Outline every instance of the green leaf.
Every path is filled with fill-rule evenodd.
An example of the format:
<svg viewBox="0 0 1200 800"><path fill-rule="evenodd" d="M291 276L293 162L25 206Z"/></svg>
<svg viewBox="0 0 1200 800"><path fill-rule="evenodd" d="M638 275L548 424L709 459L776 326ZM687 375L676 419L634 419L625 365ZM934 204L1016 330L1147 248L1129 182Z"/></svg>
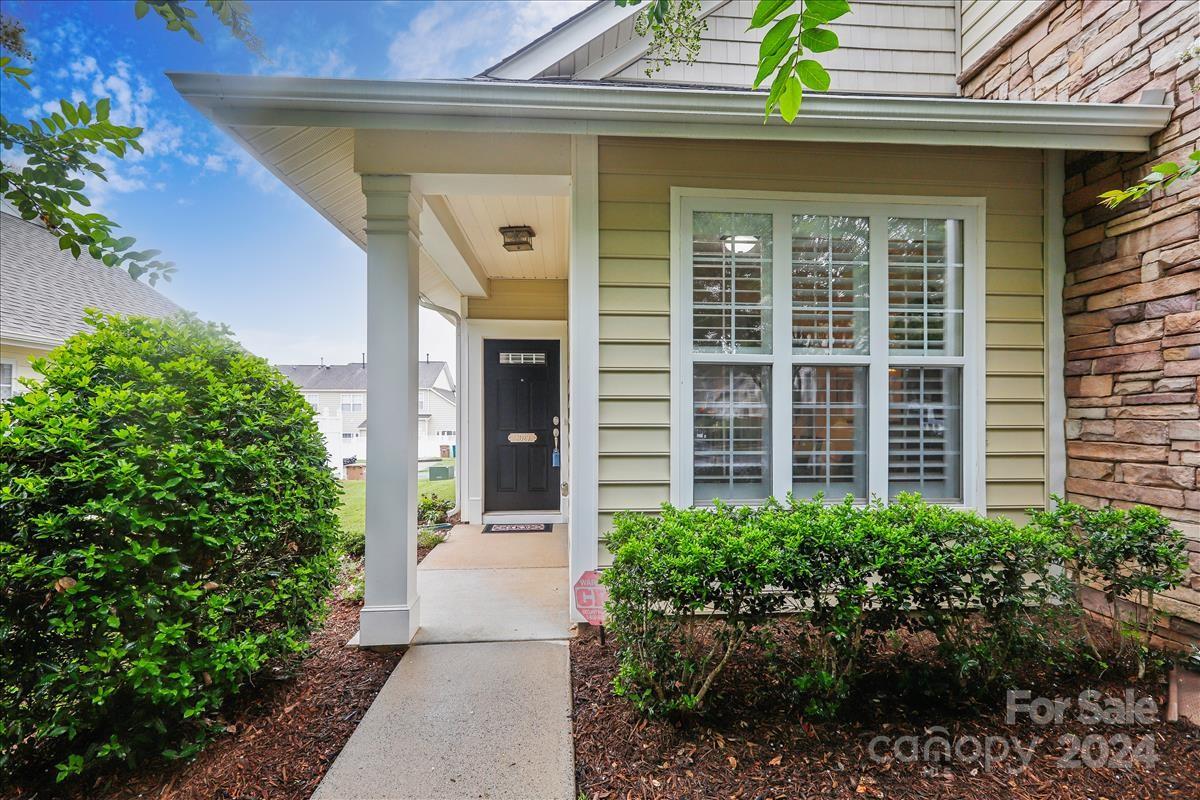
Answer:
<svg viewBox="0 0 1200 800"><path fill-rule="evenodd" d="M799 61L796 65L796 73L805 86L818 91L825 91L829 88L831 80L827 71L815 60L807 59Z"/></svg>
<svg viewBox="0 0 1200 800"><path fill-rule="evenodd" d="M60 105L63 115L70 124L75 126L79 121L79 117L74 105L63 99L60 100Z"/></svg>
<svg viewBox="0 0 1200 800"><path fill-rule="evenodd" d="M813 28L802 31L800 41L803 46L815 53L828 52L838 48L839 42L837 35L832 31L819 28Z"/></svg>
<svg viewBox="0 0 1200 800"><path fill-rule="evenodd" d="M1172 162L1165 162L1155 166L1150 170L1154 173L1159 173L1165 176L1170 176L1179 173L1180 169L1179 164Z"/></svg>
<svg viewBox="0 0 1200 800"><path fill-rule="evenodd" d="M765 104L765 116L764 123L769 118L771 113L778 104L792 71L793 56L788 59L780 69L773 81Z"/></svg>
<svg viewBox="0 0 1200 800"><path fill-rule="evenodd" d="M827 23L851 11L850 4L845 0L805 0L805 20L819 20L819 24Z"/></svg>
<svg viewBox="0 0 1200 800"><path fill-rule="evenodd" d="M790 124L794 121L799 111L803 96L803 87L800 81L793 75L788 80L780 97L779 104L780 113L783 119Z"/></svg>
<svg viewBox="0 0 1200 800"><path fill-rule="evenodd" d="M110 100L107 98L100 98L96 105L96 116L99 121L105 121L109 118L110 104Z"/></svg>
<svg viewBox="0 0 1200 800"><path fill-rule="evenodd" d="M137 0L134 7L135 18L140 20L145 16L149 9L148 3L144 0Z"/></svg>
<svg viewBox="0 0 1200 800"><path fill-rule="evenodd" d="M778 67L780 63L788 54L788 50L780 50L774 54L760 61L758 72L752 86L753 89L758 89L764 80Z"/></svg>
<svg viewBox="0 0 1200 800"><path fill-rule="evenodd" d="M759 50L760 60L772 55L778 51L783 50L793 41L792 34L799 20L799 14L792 14L778 21L768 32L764 37Z"/></svg>
<svg viewBox="0 0 1200 800"><path fill-rule="evenodd" d="M773 20L794 4L795 0L759 0L754 12L751 22L747 30L751 30L763 27Z"/></svg>

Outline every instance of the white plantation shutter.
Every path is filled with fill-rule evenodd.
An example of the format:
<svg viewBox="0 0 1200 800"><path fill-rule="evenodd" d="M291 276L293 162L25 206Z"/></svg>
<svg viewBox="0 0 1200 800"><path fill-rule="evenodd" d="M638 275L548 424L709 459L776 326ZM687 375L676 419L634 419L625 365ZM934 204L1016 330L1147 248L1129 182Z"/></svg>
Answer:
<svg viewBox="0 0 1200 800"><path fill-rule="evenodd" d="M869 222L868 218L797 215L792 218L792 323L793 353L849 352L868 353L869 295Z"/></svg>
<svg viewBox="0 0 1200 800"><path fill-rule="evenodd" d="M968 271L968 226L975 209L894 204L705 197L682 197L680 333L681 408L690 406L675 497L684 504L710 504L713 500L756 501L770 495L864 500L918 491L930 502L969 503L970 454L963 424L982 421L964 398L982 396L973 388L983 370L968 364L964 354L982 340L978 333L968 342L969 319L978 319L978 272Z"/></svg>
<svg viewBox="0 0 1200 800"><path fill-rule="evenodd" d="M891 370L888 408L889 412L889 497L893 498L901 492L917 492L930 501L959 501L962 496L962 441L961 370L954 368L922 367L905 367Z"/></svg>
<svg viewBox="0 0 1200 800"><path fill-rule="evenodd" d="M830 499L839 499L847 494L862 498L867 497L867 399L868 369L864 367L844 367L794 366L793 370L792 447L793 493L798 497L811 497L821 492Z"/></svg>
<svg viewBox="0 0 1200 800"><path fill-rule="evenodd" d="M772 493L770 474L770 406L769 367L696 364L693 384L694 442L694 495L699 503L707 503L717 498L729 500L762 500Z"/></svg>
<svg viewBox="0 0 1200 800"><path fill-rule="evenodd" d="M693 346L696 352L765 353L771 350L770 329L772 302L771 278L772 266L771 216L765 214L699 213L695 215L692 255Z"/></svg>

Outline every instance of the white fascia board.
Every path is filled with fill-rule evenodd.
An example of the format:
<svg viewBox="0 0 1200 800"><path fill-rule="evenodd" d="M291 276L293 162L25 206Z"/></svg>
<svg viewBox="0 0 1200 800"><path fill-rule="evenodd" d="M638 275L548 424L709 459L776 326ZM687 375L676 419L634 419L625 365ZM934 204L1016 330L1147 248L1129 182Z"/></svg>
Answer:
<svg viewBox="0 0 1200 800"><path fill-rule="evenodd" d="M26 333L0 331L0 346L22 347L32 349L53 349L62 345L65 340L55 337L46 337L33 335Z"/></svg>
<svg viewBox="0 0 1200 800"><path fill-rule="evenodd" d="M437 130L722 139L859 142L1146 152L1149 136L1167 123L1173 108L1161 105L997 101L956 98L815 94L806 98L800 119L790 126L774 115L764 123L762 92L612 85L490 81L408 82L170 73L176 90L219 125L280 125L419 130Z"/></svg>
<svg viewBox="0 0 1200 800"><path fill-rule="evenodd" d="M599 0L595 4L529 45L506 58L498 64L484 71L482 75L501 80L529 80L642 9L636 5L621 7L611 0Z"/></svg>
<svg viewBox="0 0 1200 800"><path fill-rule="evenodd" d="M621 71L644 56L651 44L651 37L647 36L638 37L635 33L635 37L613 51L591 63L571 76L573 80L603 80ZM696 15L696 19L704 19L718 8L726 4L729 0L702 0L700 10Z"/></svg>

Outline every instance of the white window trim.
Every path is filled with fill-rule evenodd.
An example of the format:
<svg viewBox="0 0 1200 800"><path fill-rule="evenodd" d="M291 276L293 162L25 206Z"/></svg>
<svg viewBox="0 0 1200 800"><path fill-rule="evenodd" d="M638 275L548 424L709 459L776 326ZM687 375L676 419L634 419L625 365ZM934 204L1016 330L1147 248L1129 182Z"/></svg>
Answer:
<svg viewBox="0 0 1200 800"><path fill-rule="evenodd" d="M18 381L17 366L16 360L8 358L0 358L0 365L6 365L10 367L10 379L11 383L10 387L11 397L14 397L21 393L22 387Z"/></svg>
<svg viewBox="0 0 1200 800"><path fill-rule="evenodd" d="M937 366L939 362L962 367L962 503L957 506L986 511L986 344L985 340L986 198L822 193L799 193L671 187L670 269L671 273L671 393L672 443L670 500L679 507L693 504L692 332L684 247L690 243L692 210L777 211L793 204L792 212L856 216L916 216L954 218L963 220L964 256L963 356L950 358L922 356L913 360L924 366ZM874 370L869 387L868 414L871 429L868 452L868 485L874 496L886 487L887 459L881 456L887 449L887 414L886 372ZM792 487L790 452L780 453L772 447L772 486L775 497L783 497ZM784 246L777 230L773 276L776 297L790 272L789 248ZM871 303L872 353L886 337L887 300ZM782 323L782 311L791 305L772 302L772 327L776 349L784 339L790 353L790 326ZM872 252L871 297L887 298L887 271L874 266L887 260ZM861 355L803 355L805 362L830 365L866 363ZM772 379L773 427L776 408L790 408L790 399L781 407L780 398L791 383ZM744 360L770 362L772 358L746 356ZM904 356L891 356L889 360L903 362Z"/></svg>

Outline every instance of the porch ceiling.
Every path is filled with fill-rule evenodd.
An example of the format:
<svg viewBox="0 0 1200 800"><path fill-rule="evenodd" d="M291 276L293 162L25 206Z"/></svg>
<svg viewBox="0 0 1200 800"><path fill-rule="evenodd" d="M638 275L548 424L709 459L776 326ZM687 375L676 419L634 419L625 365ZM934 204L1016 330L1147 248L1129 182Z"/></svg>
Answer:
<svg viewBox="0 0 1200 800"><path fill-rule="evenodd" d="M443 196L473 255L489 278L563 279L567 277L569 197L558 195L454 195ZM365 221L366 203L354 165L354 130L345 128L233 125L226 129L265 167L362 248L366 247ZM424 293L449 301L456 289L430 258L421 259L421 288ZM534 251L510 252L503 249L498 228L510 225L528 225L535 230Z"/></svg>
<svg viewBox="0 0 1200 800"><path fill-rule="evenodd" d="M560 196L516 196L448 195L446 200L477 258L491 278L562 279L567 277L568 247L568 210L569 198ZM508 252L501 245L500 226L529 225L535 232L533 251Z"/></svg>

